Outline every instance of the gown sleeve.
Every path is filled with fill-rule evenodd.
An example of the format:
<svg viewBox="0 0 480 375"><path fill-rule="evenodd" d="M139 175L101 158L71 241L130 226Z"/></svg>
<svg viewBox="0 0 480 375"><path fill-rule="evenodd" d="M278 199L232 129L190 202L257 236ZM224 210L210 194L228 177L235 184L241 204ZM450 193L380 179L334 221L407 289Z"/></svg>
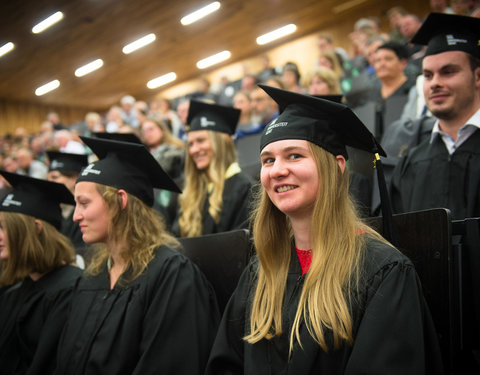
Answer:
<svg viewBox="0 0 480 375"><path fill-rule="evenodd" d="M221 321L220 325L210 356L205 374L210 375L218 374L229 375L244 374L244 342L242 338L245 336L245 320L247 304L252 276L252 266L245 269L234 292L227 305Z"/></svg>
<svg viewBox="0 0 480 375"><path fill-rule="evenodd" d="M439 348L436 335L428 308L425 303L418 278L412 264L397 262L384 267L375 274L366 292L366 308L359 325L354 345L345 370L345 375L370 374L388 374L392 375L401 374L443 374Z"/></svg>
<svg viewBox="0 0 480 375"><path fill-rule="evenodd" d="M162 265L162 277L157 278L152 284L146 298L151 300L145 303L146 308L143 326L142 338L139 346L140 356L133 374L203 374L220 317L213 290L196 266L183 257L176 256L171 258Z"/></svg>

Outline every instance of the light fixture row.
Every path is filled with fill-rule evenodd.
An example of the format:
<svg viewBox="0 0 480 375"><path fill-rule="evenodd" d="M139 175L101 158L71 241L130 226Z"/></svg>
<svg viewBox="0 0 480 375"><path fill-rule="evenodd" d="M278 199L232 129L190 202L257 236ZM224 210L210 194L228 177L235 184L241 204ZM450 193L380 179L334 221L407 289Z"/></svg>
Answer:
<svg viewBox="0 0 480 375"><path fill-rule="evenodd" d="M296 31L296 25L290 24L260 36L256 39L257 45L262 45L266 44L290 34ZM219 9L221 4L217 1L210 4L182 18L181 23L186 26L193 23ZM198 69L204 69L227 60L231 57L231 51L225 50L214 55L198 61L196 65ZM152 32L123 47L122 52L125 54L129 54L155 41L157 37ZM56 12L32 28L32 33L40 33L63 18L63 12ZM102 59L97 59L75 70L75 77L82 77L102 67L104 63ZM147 88L154 89L171 82L175 80L177 76L173 71L169 73L153 79L147 83ZM43 95L59 87L61 82L58 80L54 80L41 86L35 90L35 94L39 96ZM15 46L13 42L9 42L0 47L0 57L13 50Z"/></svg>

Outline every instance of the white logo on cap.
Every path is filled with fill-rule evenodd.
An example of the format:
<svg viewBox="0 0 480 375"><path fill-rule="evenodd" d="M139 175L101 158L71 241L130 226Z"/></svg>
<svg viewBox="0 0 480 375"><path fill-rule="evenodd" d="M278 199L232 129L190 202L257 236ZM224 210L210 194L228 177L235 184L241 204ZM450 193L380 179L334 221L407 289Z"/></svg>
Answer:
<svg viewBox="0 0 480 375"><path fill-rule="evenodd" d="M267 125L267 128L265 132L265 135L267 135L271 133L273 129L277 128L278 127L284 127L288 125L288 122L283 122L277 123L278 117L271 122Z"/></svg>
<svg viewBox="0 0 480 375"><path fill-rule="evenodd" d="M90 173L97 174L95 175L100 175L102 172L99 170L97 170L93 169L94 165L95 164L90 164L82 171L81 175L84 176L86 176Z"/></svg>
<svg viewBox="0 0 480 375"><path fill-rule="evenodd" d="M64 167L64 163L60 162L56 160L53 160L50 165L51 169L60 168Z"/></svg>
<svg viewBox="0 0 480 375"><path fill-rule="evenodd" d="M215 126L216 124L216 122L214 121L210 121L205 117L201 117L200 120L200 126L203 127Z"/></svg>
<svg viewBox="0 0 480 375"><path fill-rule="evenodd" d="M13 201L14 194L8 194L2 203L2 206L7 207L11 205L20 206L22 206L22 202L14 200Z"/></svg>
<svg viewBox="0 0 480 375"><path fill-rule="evenodd" d="M446 40L448 45L456 45L458 43L468 43L468 41L464 39L458 39L456 38L452 35L446 35Z"/></svg>

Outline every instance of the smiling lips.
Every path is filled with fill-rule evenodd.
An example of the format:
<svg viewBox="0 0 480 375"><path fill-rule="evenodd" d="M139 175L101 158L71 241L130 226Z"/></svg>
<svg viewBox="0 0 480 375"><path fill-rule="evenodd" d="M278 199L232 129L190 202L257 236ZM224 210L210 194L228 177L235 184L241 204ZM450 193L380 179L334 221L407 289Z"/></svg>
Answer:
<svg viewBox="0 0 480 375"><path fill-rule="evenodd" d="M281 186L275 189L277 191L275 192L282 193L296 188L298 186L288 185L285 185Z"/></svg>

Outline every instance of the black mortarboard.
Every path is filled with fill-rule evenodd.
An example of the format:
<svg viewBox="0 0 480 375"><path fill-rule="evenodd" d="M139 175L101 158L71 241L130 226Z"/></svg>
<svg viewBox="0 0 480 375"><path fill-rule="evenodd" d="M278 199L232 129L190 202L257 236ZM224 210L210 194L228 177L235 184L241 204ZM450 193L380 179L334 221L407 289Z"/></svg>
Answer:
<svg viewBox="0 0 480 375"><path fill-rule="evenodd" d="M215 104L210 104L194 100L191 100L187 120L187 124L189 124L188 131L203 130L210 130L225 133L232 135L234 134L240 115L241 111L232 107L223 106Z"/></svg>
<svg viewBox="0 0 480 375"><path fill-rule="evenodd" d="M163 189L181 193L181 191L175 183L162 168L145 147L139 144L95 138L81 137L82 141L96 154L99 160L90 164L84 168L77 179L77 183L83 181L93 182L113 187L124 190L141 200L148 205L152 207L153 201L153 188Z"/></svg>
<svg viewBox="0 0 480 375"><path fill-rule="evenodd" d="M320 98L271 87L259 84L259 86L278 104L280 113L278 117L266 125L260 143L260 150L268 144L275 141L285 139L300 139L309 141L323 148L334 155L342 155L348 159L348 155L345 146L349 146L370 152L373 154L378 153L384 157L386 154L370 132L350 108L340 103Z"/></svg>
<svg viewBox="0 0 480 375"><path fill-rule="evenodd" d="M94 135L98 138L111 140L118 141L142 144L142 142L139 137L135 134L130 132L131 133L120 133L98 132L94 132L93 135Z"/></svg>
<svg viewBox="0 0 480 375"><path fill-rule="evenodd" d="M480 19L471 17L452 14L434 13L430 13L418 31L412 38L411 43L428 46L424 56L427 56L449 51L463 51L480 59Z"/></svg>
<svg viewBox="0 0 480 375"><path fill-rule="evenodd" d="M372 153L375 157L382 205L385 237L394 243L392 224L392 209L386 186L383 168L379 155L386 156L385 152L372 134L350 108L343 104L315 97L263 85L258 85L278 104L280 115L264 127L260 143L260 151L271 142L289 139L297 139L309 141L321 147L335 156L342 155L348 159L346 146L352 147Z"/></svg>
<svg viewBox="0 0 480 375"><path fill-rule="evenodd" d="M84 167L88 165L88 156L84 154L77 154L67 153L55 151L47 151L47 154L50 161L49 171L70 172L74 172L79 173Z"/></svg>
<svg viewBox="0 0 480 375"><path fill-rule="evenodd" d="M62 217L60 203L75 205L74 198L71 192L62 184L34 178L0 170L0 174L9 182L13 189L3 199L0 204L0 211L13 212L25 214L50 223L58 229L60 228Z"/></svg>

